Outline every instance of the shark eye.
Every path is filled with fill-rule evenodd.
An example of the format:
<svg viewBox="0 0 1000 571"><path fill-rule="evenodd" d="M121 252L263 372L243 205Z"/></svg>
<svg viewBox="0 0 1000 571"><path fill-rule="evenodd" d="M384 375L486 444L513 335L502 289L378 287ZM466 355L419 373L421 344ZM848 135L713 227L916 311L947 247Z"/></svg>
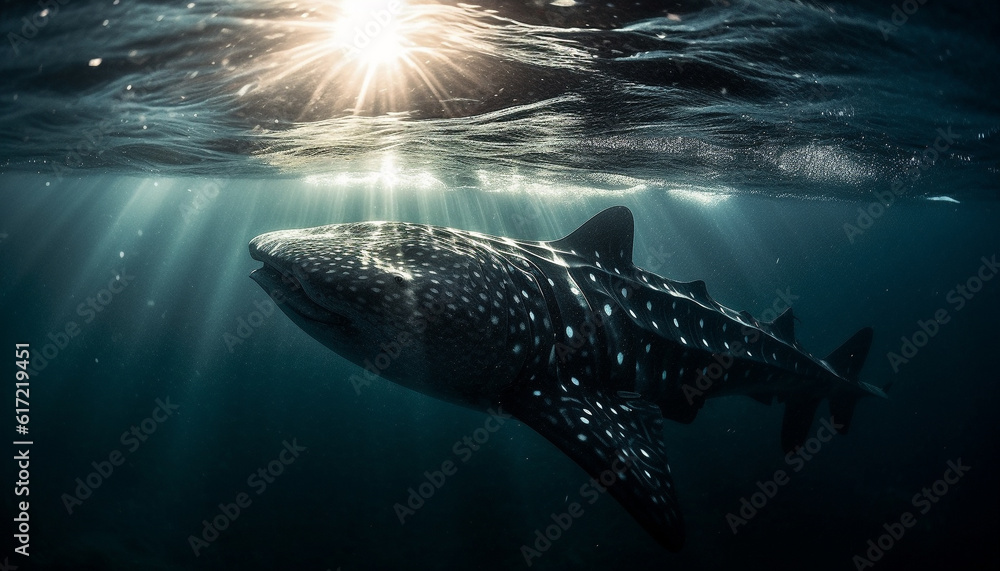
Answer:
<svg viewBox="0 0 1000 571"><path fill-rule="evenodd" d="M405 281L404 277L402 275L396 274L393 278L396 284L402 285Z"/></svg>

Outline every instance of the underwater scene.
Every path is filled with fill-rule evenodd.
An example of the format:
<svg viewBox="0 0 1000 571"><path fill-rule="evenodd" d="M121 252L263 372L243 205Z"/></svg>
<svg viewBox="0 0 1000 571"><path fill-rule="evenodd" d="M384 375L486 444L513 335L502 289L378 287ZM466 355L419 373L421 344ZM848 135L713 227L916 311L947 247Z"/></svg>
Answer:
<svg viewBox="0 0 1000 571"><path fill-rule="evenodd" d="M7 350L1 570L692 569L842 570L995 569L1000 561L997 356L1000 348L1000 102L1000 5L977 1L591 0L314 0L3 0L0 11L0 339Z"/></svg>

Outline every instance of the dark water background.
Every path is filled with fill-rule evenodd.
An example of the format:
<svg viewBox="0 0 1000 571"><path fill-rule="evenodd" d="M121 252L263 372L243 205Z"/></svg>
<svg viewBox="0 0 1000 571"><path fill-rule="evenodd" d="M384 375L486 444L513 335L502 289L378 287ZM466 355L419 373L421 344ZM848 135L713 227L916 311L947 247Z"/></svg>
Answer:
<svg viewBox="0 0 1000 571"><path fill-rule="evenodd" d="M892 388L889 401L863 401L848 436L837 436L794 474L778 447L782 410L741 397L710 401L691 426L668 423L665 436L689 538L681 553L666 553L607 495L597 500L532 567L544 569L847 569L904 511L917 512L910 500L959 459L972 469L875 564L875 569L992 569L998 561L996 333L1000 280L988 281L959 311L948 295L1000 252L997 212L996 6L928 0L887 40L877 23L892 16L893 4L749 2L543 5L487 3L498 15L452 5L410 6L405 25L429 19L446 27L413 31L412 42L448 54L427 64L437 83L415 82L405 98L375 95L350 110L358 91L353 74L315 88L342 52L309 48L342 6L263 3L68 2L15 54L9 38L38 5L0 3L7 53L0 64L0 328L4 345L29 342L38 354L72 320L81 330L32 377L31 560L13 554L8 516L2 556L23 569L520 569L525 565L519 549L579 495L587 476L541 437L520 424L508 423L464 463L451 446L483 425L486 417L377 380L357 394L347 379L361 370L323 348L276 311L238 345L229 338L267 297L246 275L256 267L245 251L250 237L275 229L374 219L426 222L521 238L550 239L566 234L602 208L623 203L636 213L636 264L674 279L704 279L716 300L761 316L785 292L794 296L803 346L822 356L864 324L877 334L862 379ZM459 461L458 471L402 526L392 508L446 460ZM253 503L196 558L186 539L243 491ZM725 517L781 468L791 480L734 536ZM951 318L911 361L894 372L888 356L940 309ZM69 515L62 499L116 449L126 461ZM261 495L246 480L294 439L307 448ZM167 398L180 407L133 453L119 438ZM90 319L84 303L121 278L129 283ZM2 513L14 515L14 462L6 461ZM958 135L933 161L922 157L940 130ZM890 207L871 206L900 180ZM300 62L294 74L277 81L275 73ZM859 208L880 215L859 221Z"/></svg>

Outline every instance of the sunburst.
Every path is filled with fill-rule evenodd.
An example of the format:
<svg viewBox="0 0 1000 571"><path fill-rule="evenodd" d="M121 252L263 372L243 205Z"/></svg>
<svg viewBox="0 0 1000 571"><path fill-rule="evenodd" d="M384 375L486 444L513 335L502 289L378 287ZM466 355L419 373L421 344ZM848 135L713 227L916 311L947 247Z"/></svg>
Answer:
<svg viewBox="0 0 1000 571"><path fill-rule="evenodd" d="M433 4L410 5L402 0L375 1L349 0L330 0L302 15L301 20L288 18L277 22L286 30L265 36L276 43L255 65L252 97L265 98L277 94L286 100L288 89L298 90L299 119L359 115L381 115L436 107L435 114L448 115L449 100L459 99L474 91L481 77L480 70L469 69L460 62L472 46L482 54L493 50L476 37L484 14L470 7ZM248 93L245 85L241 95Z"/></svg>

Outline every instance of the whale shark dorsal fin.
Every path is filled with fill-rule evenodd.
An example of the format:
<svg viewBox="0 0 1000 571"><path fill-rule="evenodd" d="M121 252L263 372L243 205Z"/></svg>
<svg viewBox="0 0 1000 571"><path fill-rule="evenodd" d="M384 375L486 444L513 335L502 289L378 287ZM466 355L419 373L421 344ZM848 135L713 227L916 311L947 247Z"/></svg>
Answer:
<svg viewBox="0 0 1000 571"><path fill-rule="evenodd" d="M791 344L795 343L794 330L794 316L791 308L788 308L770 323L770 327L773 333L780 339Z"/></svg>
<svg viewBox="0 0 1000 571"><path fill-rule="evenodd" d="M630 210L622 205L606 209L594 216L572 233L561 239L550 243L550 245L564 251L573 251L583 258L595 258L605 265L632 265L634 230L634 219Z"/></svg>
<svg viewBox="0 0 1000 571"><path fill-rule="evenodd" d="M712 299L708 292L706 283L702 280L697 280L689 282L682 282L678 284L686 287L689 294L696 300L702 302L711 302Z"/></svg>

